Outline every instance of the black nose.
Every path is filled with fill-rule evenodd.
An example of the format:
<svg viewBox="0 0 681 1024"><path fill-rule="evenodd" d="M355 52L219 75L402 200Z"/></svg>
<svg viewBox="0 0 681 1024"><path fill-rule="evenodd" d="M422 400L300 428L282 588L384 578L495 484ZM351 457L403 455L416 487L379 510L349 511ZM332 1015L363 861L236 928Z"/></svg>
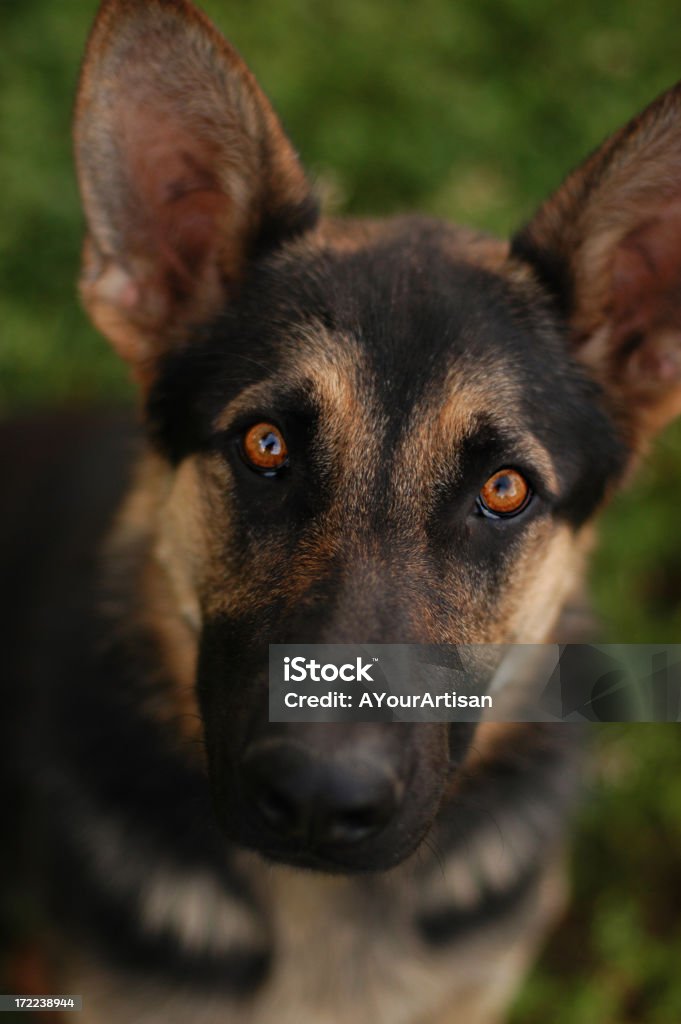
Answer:
<svg viewBox="0 0 681 1024"><path fill-rule="evenodd" d="M388 764L384 764L377 756L348 751L331 755L285 740L263 740L252 745L245 758L244 767L248 788L260 816L281 838L297 840L312 848L348 846L366 839L383 829L395 814L399 805L402 787Z"/></svg>

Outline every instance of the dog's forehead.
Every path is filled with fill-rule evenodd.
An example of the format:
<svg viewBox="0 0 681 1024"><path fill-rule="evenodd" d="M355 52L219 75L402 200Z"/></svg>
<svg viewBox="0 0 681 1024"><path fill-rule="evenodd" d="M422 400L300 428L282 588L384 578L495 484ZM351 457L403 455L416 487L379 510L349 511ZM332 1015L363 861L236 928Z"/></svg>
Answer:
<svg viewBox="0 0 681 1024"><path fill-rule="evenodd" d="M505 247L496 247L495 258L474 239L418 222L378 233L353 247L345 236L340 241L332 236L326 244L316 245L314 238L284 251L267 266L266 299L260 309L268 317L267 299L271 304L271 312L289 331L313 321L322 323L338 336L354 339L364 354L366 367L391 386L392 394L408 382L411 395L460 361L496 363L526 339L527 320L534 315L534 303L523 302L528 280L500 259ZM259 281L258 292L264 294Z"/></svg>
<svg viewBox="0 0 681 1024"><path fill-rule="evenodd" d="M524 413L560 379L568 393L575 368L537 296L537 289L526 273L504 260L504 247L420 226L385 235L379 234L353 246L347 236L321 245L304 241L261 265L249 283L235 320L225 324L222 339L227 381L242 380L245 386L236 394L226 386L220 415L223 423L237 413L246 412L249 401L262 408L269 398L312 391L328 413L335 404L347 410L373 393L384 421L405 424L413 415L447 417L452 428L480 416L521 425Z"/></svg>
<svg viewBox="0 0 681 1024"><path fill-rule="evenodd" d="M613 427L593 384L572 357L561 325L527 269L508 260L504 246L432 224L407 221L394 228L367 227L338 236L315 232L255 262L236 301L167 363L148 402L152 428L162 447L175 462L221 432L256 419L287 422L312 406L319 427L337 444L340 462L371 447L403 451L412 446L407 460L436 473L439 454L451 460L481 425L505 462L517 455L566 482L586 481L585 509L620 463Z"/></svg>

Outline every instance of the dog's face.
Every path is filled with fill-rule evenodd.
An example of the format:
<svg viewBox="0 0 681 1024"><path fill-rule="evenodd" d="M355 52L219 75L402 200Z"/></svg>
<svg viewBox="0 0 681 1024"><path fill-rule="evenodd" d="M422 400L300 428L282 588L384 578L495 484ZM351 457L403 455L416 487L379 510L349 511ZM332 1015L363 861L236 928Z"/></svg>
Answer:
<svg viewBox="0 0 681 1024"><path fill-rule="evenodd" d="M166 546L196 602L196 623L201 635L198 681L217 806L238 837L281 857L387 867L410 851L431 822L452 768L462 763L470 737L468 728L439 726L273 726L266 719L268 643L472 642L544 639L574 579L575 543L621 461L618 443L596 397L537 303L537 291L522 273L505 276L459 260L456 234L409 221L348 253L314 232L259 261L243 284L239 299L186 351L169 361L151 391L150 406L159 443L178 465L172 517L177 535ZM306 800L313 772L339 808L324 807L304 826L294 805L300 783ZM192 560L180 563L177 551L192 535ZM316 830L315 849L301 842L301 830ZM550 400L554 380L561 379L560 394ZM365 774L366 789L353 778Z"/></svg>
<svg viewBox="0 0 681 1024"><path fill-rule="evenodd" d="M421 219L355 224L320 220L306 179L268 104L237 55L187 2L107 0L90 40L77 111L76 148L89 230L82 292L90 313L140 379L156 458L151 555L146 578L154 628L175 680L171 698L190 706L197 696L216 811L229 837L278 859L331 870L385 869L419 846L474 739L468 726L358 724L275 726L266 721L268 643L537 642L546 639L578 578L586 527L642 441L677 410L679 396L677 279L681 263L668 227L680 218L669 166L681 157L681 144L669 140L678 102L674 93L576 173L509 247Z"/></svg>

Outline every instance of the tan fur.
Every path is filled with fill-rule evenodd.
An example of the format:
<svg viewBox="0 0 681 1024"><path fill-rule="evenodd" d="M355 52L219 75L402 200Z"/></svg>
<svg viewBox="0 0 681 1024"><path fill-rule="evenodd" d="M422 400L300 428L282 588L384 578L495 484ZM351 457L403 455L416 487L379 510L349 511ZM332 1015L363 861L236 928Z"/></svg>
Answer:
<svg viewBox="0 0 681 1024"><path fill-rule="evenodd" d="M264 992L253 999L235 1000L158 989L152 984L140 984L128 976L106 973L84 954L73 950L72 977L66 976L62 984L79 984L89 995L82 1016L83 1024L105 1024L132 1019L138 1024L183 1024L188 1018L201 1024L337 1024L498 1024L548 926L562 909L565 899L562 864L555 858L531 893L514 914L438 954L422 946L406 928L410 907L400 901L401 873L411 871L407 864L393 876L361 884L349 879L319 877L273 867L264 881L271 905L277 912L274 928L282 954L274 975ZM395 893L389 926L377 919L375 931L365 910L380 893ZM304 977L299 970L301 961L307 966ZM329 942L330 921L333 925L333 943Z"/></svg>

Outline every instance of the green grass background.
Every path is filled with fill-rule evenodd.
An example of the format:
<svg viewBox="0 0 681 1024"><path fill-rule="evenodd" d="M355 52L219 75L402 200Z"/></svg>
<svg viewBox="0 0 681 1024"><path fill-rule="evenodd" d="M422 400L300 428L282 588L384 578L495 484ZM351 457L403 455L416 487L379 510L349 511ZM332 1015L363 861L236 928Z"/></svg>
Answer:
<svg viewBox="0 0 681 1024"><path fill-rule="evenodd" d="M342 0L206 0L204 5L246 57L277 106L306 163L343 211L377 213L415 208L503 233L513 230L582 155L680 75L679 7L664 0L579 0L551 5L539 0ZM78 62L97 0L0 0L0 411L76 399L129 400L126 373L78 309L74 287L82 226L70 157L69 120ZM578 829L573 858L575 898L566 919L522 993L514 1020L526 1024L677 1024L681 1012L681 731L673 725L601 729L596 771ZM611 640L673 642L681 639L681 430L673 429L660 441L637 482L605 515L593 576L593 590Z"/></svg>

